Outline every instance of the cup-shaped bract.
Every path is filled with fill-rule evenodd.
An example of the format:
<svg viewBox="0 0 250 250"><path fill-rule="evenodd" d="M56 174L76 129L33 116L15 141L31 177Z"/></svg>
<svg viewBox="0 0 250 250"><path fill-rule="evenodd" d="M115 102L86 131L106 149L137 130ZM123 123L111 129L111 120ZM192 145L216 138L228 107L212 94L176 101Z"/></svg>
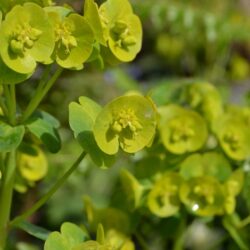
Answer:
<svg viewBox="0 0 250 250"><path fill-rule="evenodd" d="M172 173L167 173L159 180L158 180L149 194L147 203L149 208L152 213L160 217L167 217L171 216L175 214L179 211L180 208L179 189L182 183L182 179L180 175L176 173L170 172Z"/></svg>
<svg viewBox="0 0 250 250"><path fill-rule="evenodd" d="M142 149L150 143L155 134L156 122L156 113L152 101L147 98L140 95L129 95L127 96L122 96L115 99L106 105L98 115L95 122L93 129L94 136L97 143L101 150L107 154L116 154L118 151L120 146L122 150L128 153L134 153Z"/></svg>
<svg viewBox="0 0 250 250"><path fill-rule="evenodd" d="M131 6L128 0L108 0L100 6L99 11L100 16L104 31L104 36L113 55L120 61L125 62L132 61L140 50L142 42L142 26L139 18L134 14Z"/></svg>
<svg viewBox="0 0 250 250"><path fill-rule="evenodd" d="M190 179L194 177L197 177L205 175L213 176L214 177L218 180L222 182L226 181L230 176L232 171L231 168L229 161L223 156L225 155L215 152L208 152L204 154L200 154L196 153L189 156L183 161L181 162L180 167L180 173L184 179Z"/></svg>
<svg viewBox="0 0 250 250"><path fill-rule="evenodd" d="M34 71L38 62L46 64L51 62L50 58L54 48L54 35L53 28L44 10L39 5L32 3L27 3L22 6L18 5L14 7L11 11L7 13L5 20L2 23L0 29L0 54L5 64L11 69L22 74L28 74Z"/></svg>
<svg viewBox="0 0 250 250"><path fill-rule="evenodd" d="M29 181L37 181L43 178L47 173L48 169L48 165L46 157L42 150L36 146L29 147L29 152L19 152L18 155L18 169L22 177Z"/></svg>
<svg viewBox="0 0 250 250"><path fill-rule="evenodd" d="M225 114L216 122L215 131L217 137L219 141L222 148L228 157L232 158L232 159L241 161L249 157L250 155L250 131L248 126L242 118L236 115L226 114Z"/></svg>
<svg viewBox="0 0 250 250"><path fill-rule="evenodd" d="M167 150L172 153L177 154L183 154L189 152L193 152L199 149L203 146L206 141L208 132L206 124L203 118L197 113L193 111L185 109L176 105L169 105L158 108L160 115L159 128L162 141Z"/></svg>
<svg viewBox="0 0 250 250"><path fill-rule="evenodd" d="M62 9L49 8L47 11L54 28L55 38L55 49L52 58L56 60L59 65L64 68L76 69L80 69L83 67L83 63L87 60L91 53L93 48L94 36L93 32L90 26L84 18L78 14L74 13L70 14L67 16L63 15L68 11L63 12Z"/></svg>
<svg viewBox="0 0 250 250"><path fill-rule="evenodd" d="M244 173L242 169L238 169L234 171L229 178L224 184L225 194L226 192L226 197L224 205L225 212L228 214L232 214L235 210L236 204L236 197L241 191L243 187L244 183Z"/></svg>
<svg viewBox="0 0 250 250"><path fill-rule="evenodd" d="M181 200L191 212L200 216L212 216L224 213L223 212L224 201L225 199L224 190L222 186L216 178L212 176L202 176L200 177L192 178L187 181L183 182L180 188L180 198Z"/></svg>
<svg viewBox="0 0 250 250"><path fill-rule="evenodd" d="M106 234L106 241L114 248L112 249L127 250L135 250L135 246L133 242L124 234L116 230L112 229L110 230L108 230Z"/></svg>
<svg viewBox="0 0 250 250"><path fill-rule="evenodd" d="M203 115L210 123L212 125L213 121L220 115L222 114L223 109L221 97L218 91L212 84L204 82L204 83L200 82L202 83L194 83L187 86L184 90L184 98L186 102L190 105L190 107L194 109Z"/></svg>

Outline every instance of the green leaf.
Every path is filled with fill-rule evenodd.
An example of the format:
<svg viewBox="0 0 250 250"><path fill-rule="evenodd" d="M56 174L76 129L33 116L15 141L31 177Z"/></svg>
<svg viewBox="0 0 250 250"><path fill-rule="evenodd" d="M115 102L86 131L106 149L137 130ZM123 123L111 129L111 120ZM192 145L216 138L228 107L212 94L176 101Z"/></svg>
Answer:
<svg viewBox="0 0 250 250"><path fill-rule="evenodd" d="M93 129L94 122L98 113L100 112L101 108L97 103L86 97L80 97L79 100L80 104L74 102L70 103L69 108L69 120L70 126L74 133L75 137L86 152L88 152L91 158L95 164L101 167L106 167L111 166L114 162L115 158L112 156L106 154L100 150L95 141L92 129Z"/></svg>
<svg viewBox="0 0 250 250"><path fill-rule="evenodd" d="M67 240L58 232L54 232L52 233L51 233L46 241L44 246L44 250L71 250L71 248Z"/></svg>
<svg viewBox="0 0 250 250"><path fill-rule="evenodd" d="M61 232L62 236L68 240L70 246L72 247L88 239L88 235L79 227L72 223L66 222L62 224L61 228Z"/></svg>
<svg viewBox="0 0 250 250"><path fill-rule="evenodd" d="M50 152L55 153L59 151L61 147L61 141L58 133L56 129L57 127L58 129L59 124L57 120L47 113L43 112L39 112L35 114L34 114L25 124L29 131L42 141L47 148Z"/></svg>
<svg viewBox="0 0 250 250"><path fill-rule="evenodd" d="M45 241L48 237L51 232L46 229L43 228L30 223L26 221L23 221L16 226L20 229L21 229L31 235L37 238Z"/></svg>
<svg viewBox="0 0 250 250"><path fill-rule="evenodd" d="M67 222L66 222L62 224L61 229L61 233L57 232L54 232L50 234L46 241L44 246L44 250L71 250L76 246L80 244L85 241L88 237L88 235L79 227L74 224Z"/></svg>
<svg viewBox="0 0 250 250"><path fill-rule="evenodd" d="M18 147L22 140L25 132L24 126L20 125L20 126L13 127L3 122L0 122L0 152L8 152Z"/></svg>

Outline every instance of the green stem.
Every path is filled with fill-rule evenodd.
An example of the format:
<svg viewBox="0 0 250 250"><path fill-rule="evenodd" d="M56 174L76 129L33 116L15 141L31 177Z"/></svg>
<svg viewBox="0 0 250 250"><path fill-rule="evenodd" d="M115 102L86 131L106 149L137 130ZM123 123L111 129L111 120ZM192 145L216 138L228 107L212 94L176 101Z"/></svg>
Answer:
<svg viewBox="0 0 250 250"><path fill-rule="evenodd" d="M9 89L7 84L4 84L3 87L5 99L6 105L6 111L7 111L6 115L9 120L10 114L10 109L9 111L10 103L10 98L11 100Z"/></svg>
<svg viewBox="0 0 250 250"><path fill-rule="evenodd" d="M10 226L14 226L16 225L30 216L48 201L51 197L65 182L68 178L74 171L82 160L86 155L86 152L83 152L77 159L65 174L59 179L45 195L32 206L32 207L22 214L14 219L10 222Z"/></svg>
<svg viewBox="0 0 250 250"><path fill-rule="evenodd" d="M245 218L246 219L241 220L238 226L238 228L242 228L248 225L249 223L250 225L250 215Z"/></svg>
<svg viewBox="0 0 250 250"><path fill-rule="evenodd" d="M178 229L176 233L175 238L173 249L174 250L183 250L184 248L184 236L186 227L186 223L187 217L186 212L182 211L182 215L180 223L178 227Z"/></svg>
<svg viewBox="0 0 250 250"><path fill-rule="evenodd" d="M8 225L10 216L12 199L13 189L15 176L16 162L16 151L12 149L11 153L10 151L7 156L5 169L3 170L3 174L1 187L0 192L0 223L0 250L4 250L8 233Z"/></svg>
<svg viewBox="0 0 250 250"><path fill-rule="evenodd" d="M10 101L9 111L10 115L9 120L11 125L15 125L16 119L16 98L15 85L13 84L14 85L9 85Z"/></svg>
<svg viewBox="0 0 250 250"><path fill-rule="evenodd" d="M8 114L8 110L5 103L4 102L3 98L0 96L0 106L2 109L4 116L6 116L7 118Z"/></svg>
<svg viewBox="0 0 250 250"><path fill-rule="evenodd" d="M45 77L41 80L37 90L33 98L28 105L27 109L25 110L21 120L21 123L25 122L30 116L36 110L38 106L50 89L61 74L63 70L63 68L58 68L53 75L45 85L44 83L45 79L44 79ZM49 73L46 70L45 75Z"/></svg>
<svg viewBox="0 0 250 250"><path fill-rule="evenodd" d="M139 232L135 232L134 234L138 241L140 245L143 250L149 250L148 244L147 243L144 239Z"/></svg>

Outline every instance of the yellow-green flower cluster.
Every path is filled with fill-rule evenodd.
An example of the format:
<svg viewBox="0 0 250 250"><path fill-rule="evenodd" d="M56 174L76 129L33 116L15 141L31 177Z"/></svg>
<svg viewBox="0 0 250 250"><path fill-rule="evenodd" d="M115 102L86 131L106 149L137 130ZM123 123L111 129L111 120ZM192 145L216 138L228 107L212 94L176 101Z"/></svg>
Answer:
<svg viewBox="0 0 250 250"><path fill-rule="evenodd" d="M131 6L128 0L108 0L98 7L94 0L85 0L84 15L76 14L73 9L54 5L51 1L10 1L10 5L2 6L0 3L0 18L1 22L0 31L0 84L19 83L30 77L35 70L38 63L49 64L55 62L63 68L74 69L78 70L83 68L84 63L97 60L104 61L112 61L114 57L117 61L127 62L133 60L141 48L142 32L141 24L139 18L134 14ZM5 11L3 16L1 10Z"/></svg>

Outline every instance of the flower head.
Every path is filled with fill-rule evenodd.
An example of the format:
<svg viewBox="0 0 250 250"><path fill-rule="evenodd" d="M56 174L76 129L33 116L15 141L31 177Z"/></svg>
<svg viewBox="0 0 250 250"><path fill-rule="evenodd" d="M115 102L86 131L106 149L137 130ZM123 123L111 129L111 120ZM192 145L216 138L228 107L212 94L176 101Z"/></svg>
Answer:
<svg viewBox="0 0 250 250"><path fill-rule="evenodd" d="M50 57L54 49L54 35L52 27L44 10L39 5L32 3L27 3L22 6L18 5L13 8L6 16L5 20L2 22L0 30L0 53L3 61L9 68L19 73L26 74L31 73L35 68L37 62L47 63L51 63Z"/></svg>
<svg viewBox="0 0 250 250"><path fill-rule="evenodd" d="M151 142L155 132L156 122L156 114L151 102L151 101L144 97L139 95L132 95L130 96L123 96L118 98L107 104L99 114L96 119L93 130L95 139L101 150L108 154L116 154L120 146L125 152L134 153L140 150Z"/></svg>

